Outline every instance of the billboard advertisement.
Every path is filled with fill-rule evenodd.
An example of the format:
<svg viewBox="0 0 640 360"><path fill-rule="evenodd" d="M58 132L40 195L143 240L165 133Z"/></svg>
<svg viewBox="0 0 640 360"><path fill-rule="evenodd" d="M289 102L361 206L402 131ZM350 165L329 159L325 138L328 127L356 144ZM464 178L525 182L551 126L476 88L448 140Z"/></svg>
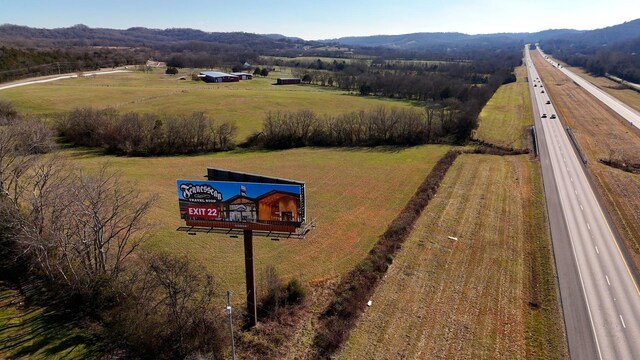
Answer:
<svg viewBox="0 0 640 360"><path fill-rule="evenodd" d="M177 180L177 188L181 220L183 218L188 226L289 232L293 232L305 222L304 183L261 183L238 181Z"/></svg>

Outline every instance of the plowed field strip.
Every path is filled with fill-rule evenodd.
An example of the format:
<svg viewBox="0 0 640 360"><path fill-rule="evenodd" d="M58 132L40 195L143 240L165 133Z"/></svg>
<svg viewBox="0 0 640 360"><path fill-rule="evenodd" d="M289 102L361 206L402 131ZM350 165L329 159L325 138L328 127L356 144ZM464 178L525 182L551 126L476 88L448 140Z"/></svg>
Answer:
<svg viewBox="0 0 640 360"><path fill-rule="evenodd" d="M500 157L483 155L462 155L449 171L436 196L422 215L374 296L372 305L363 316L340 355L343 359L384 359L407 358L520 359L532 357L565 357L562 329L553 286L545 308L534 310L527 305L532 295L531 278L553 279L551 268L545 274L529 275L539 267L532 264L534 246L541 243L546 250L546 266L551 267L544 217L535 217L532 212L544 212L537 166L525 156ZM541 340L530 325L545 322L547 338ZM448 236L458 237L452 241Z"/></svg>

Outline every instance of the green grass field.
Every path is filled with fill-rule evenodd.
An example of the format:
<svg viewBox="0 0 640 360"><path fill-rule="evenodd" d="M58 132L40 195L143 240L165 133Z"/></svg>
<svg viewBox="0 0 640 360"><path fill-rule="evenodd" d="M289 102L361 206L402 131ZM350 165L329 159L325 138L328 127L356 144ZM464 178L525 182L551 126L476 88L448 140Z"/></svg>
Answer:
<svg viewBox="0 0 640 360"><path fill-rule="evenodd" d="M0 359L86 359L95 354L92 348L95 344L95 339L77 327L76 322L70 320L69 315L49 310L40 306L31 304L25 304L25 298L16 290L0 287Z"/></svg>
<svg viewBox="0 0 640 360"><path fill-rule="evenodd" d="M266 113L270 111L293 111L308 109L320 114L335 115L352 111L368 109L377 106L389 106L412 107L408 102L356 96L334 89L303 85L285 86L274 86L277 77L291 76L286 68L281 72L273 72L266 78L259 77L249 80L236 83L210 84L192 81L188 75L188 70L184 70L177 76L164 75L163 69L159 68L148 74L135 70L129 73L112 74L93 77L62 80L48 83L25 86L0 91L0 98L8 100L22 113L48 114L65 112L81 107L103 108L109 106L125 112L129 111L155 113L190 113L194 111L202 111L219 121L235 121L238 127L237 141L241 142L253 132L260 129ZM178 77L185 75L188 80L178 80Z"/></svg>
<svg viewBox="0 0 640 360"><path fill-rule="evenodd" d="M242 240L222 236L204 235L191 236L174 230L180 225L175 179L202 179L208 166L243 171L304 181L307 185L308 217L317 219L317 227L309 233L306 239L273 241L266 238L255 239L256 268L258 275L266 265L275 265L283 278L300 277L305 281L319 281L344 274L363 258L389 223L400 211L439 158L449 150L448 146L429 145L393 151L386 149L322 149L308 148L268 152L237 152L192 156L145 158L112 157L88 154L77 151L64 152L84 169L94 170L106 161L145 194L157 194L160 198L149 218L156 227L145 246L147 250L164 250L193 257L197 263L213 273L227 286L241 294L244 277Z"/></svg>
<svg viewBox="0 0 640 360"><path fill-rule="evenodd" d="M486 142L505 147L522 148L526 148L528 140L525 136L525 129L533 123L531 104L526 77L526 70L522 65L516 69L517 81L500 87L483 109L479 117L479 126L474 135L475 138Z"/></svg>

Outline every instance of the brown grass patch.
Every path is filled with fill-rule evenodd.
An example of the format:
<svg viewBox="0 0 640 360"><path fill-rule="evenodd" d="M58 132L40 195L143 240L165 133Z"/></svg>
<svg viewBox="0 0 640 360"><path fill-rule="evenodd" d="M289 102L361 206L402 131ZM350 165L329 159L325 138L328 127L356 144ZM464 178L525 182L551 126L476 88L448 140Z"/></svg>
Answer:
<svg viewBox="0 0 640 360"><path fill-rule="evenodd" d="M431 358L505 359L540 358L563 358L567 356L558 304L556 298L549 239L546 233L543 196L537 165L525 156L500 157L484 155L462 155L450 170L434 198L418 221L380 286L372 297L372 306L364 313L339 357L344 359Z"/></svg>

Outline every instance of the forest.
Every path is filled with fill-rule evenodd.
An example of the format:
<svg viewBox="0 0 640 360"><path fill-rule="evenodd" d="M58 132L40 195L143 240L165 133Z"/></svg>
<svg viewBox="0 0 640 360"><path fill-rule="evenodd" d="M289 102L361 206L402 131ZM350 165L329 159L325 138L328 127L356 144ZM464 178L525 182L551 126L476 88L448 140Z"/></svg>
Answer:
<svg viewBox="0 0 640 360"><path fill-rule="evenodd" d="M542 50L573 66L582 67L593 75L600 76L610 74L631 82L640 83L640 44L640 19L602 29L584 32L565 37L551 39L541 42Z"/></svg>

